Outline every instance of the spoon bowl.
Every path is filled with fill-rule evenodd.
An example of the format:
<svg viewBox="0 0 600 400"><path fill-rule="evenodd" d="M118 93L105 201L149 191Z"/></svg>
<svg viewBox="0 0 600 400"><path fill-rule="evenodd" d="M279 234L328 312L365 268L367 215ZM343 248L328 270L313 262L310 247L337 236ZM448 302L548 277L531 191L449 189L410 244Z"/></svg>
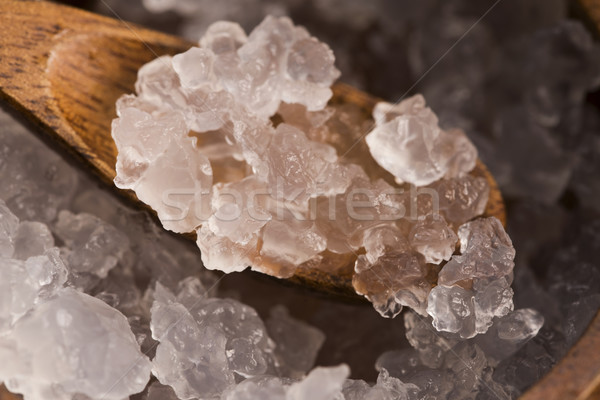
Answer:
<svg viewBox="0 0 600 400"><path fill-rule="evenodd" d="M161 55L181 53L195 44L183 39L66 6L43 2L9 0L0 3L0 25L5 30L0 38L0 97L15 107L17 111L40 127L40 131L82 162L114 190L122 192L139 207L149 208L138 200L132 191L121 191L113 185L117 151L111 135L111 120L116 117L115 102L122 94L133 93L138 68ZM355 293L352 283L354 257L331 254L324 258L327 268L302 267L287 281L328 294L349 299L363 299ZM363 119L370 120L372 109L380 99L341 83L334 85L332 103L354 104ZM505 212L501 194L494 179L481 161L471 173L486 178L490 186L490 196L484 216L495 216L505 224Z"/></svg>

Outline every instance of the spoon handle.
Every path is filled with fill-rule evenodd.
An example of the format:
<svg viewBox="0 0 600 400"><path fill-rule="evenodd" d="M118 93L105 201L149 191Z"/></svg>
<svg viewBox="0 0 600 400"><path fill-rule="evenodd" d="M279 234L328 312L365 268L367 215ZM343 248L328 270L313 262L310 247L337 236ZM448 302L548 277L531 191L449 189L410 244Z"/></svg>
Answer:
<svg viewBox="0 0 600 400"><path fill-rule="evenodd" d="M184 51L192 45L182 39L146 29L124 22L66 6L46 2L5 0L0 3L0 24L3 28L3 33L0 37L0 97L12 105L19 113L35 123L48 135L51 141L59 144L81 159L105 180L111 182L115 175L116 149L110 135L110 124L115 115L115 101L121 94L132 92L138 68L159 55Z"/></svg>

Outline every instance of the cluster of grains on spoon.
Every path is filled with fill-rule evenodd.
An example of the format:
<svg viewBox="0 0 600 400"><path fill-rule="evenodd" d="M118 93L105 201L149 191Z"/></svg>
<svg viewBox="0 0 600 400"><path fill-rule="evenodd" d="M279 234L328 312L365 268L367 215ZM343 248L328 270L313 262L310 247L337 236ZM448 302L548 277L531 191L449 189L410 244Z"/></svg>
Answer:
<svg viewBox="0 0 600 400"><path fill-rule="evenodd" d="M331 50L287 18L268 17L247 36L237 23L215 22L201 39L198 46L176 56L163 56L140 68L135 95L122 96L117 105L118 118L113 122L112 134L119 151L115 182L118 187L134 190L140 199L155 209L165 228L180 233L195 231L205 267L231 273L248 267L281 278L292 276L298 268L322 268L333 272L356 260L353 284L358 293L368 297L382 315L395 316L403 306L409 306L425 316L427 310L441 320L459 315L426 305L442 262L451 260L458 238L455 232L460 228L471 236L486 235L490 229L499 235L506 235L495 219L485 219L473 224L462 225L483 214L490 189L485 180L468 174L475 167L477 151L461 130L441 130L437 118L420 94L395 104L379 103L373 111L374 124L358 120L351 105L327 105L332 95L331 85L339 74ZM496 261L476 247L487 244L473 239L469 257L481 265L473 276L463 276L447 285L452 288L457 281L493 278L486 273ZM486 320L510 310L509 300L478 305L477 312ZM478 292L447 292L446 295L460 302ZM512 259L510 243L498 256ZM469 275L465 266L446 273ZM436 323L440 329L454 329L451 323Z"/></svg>

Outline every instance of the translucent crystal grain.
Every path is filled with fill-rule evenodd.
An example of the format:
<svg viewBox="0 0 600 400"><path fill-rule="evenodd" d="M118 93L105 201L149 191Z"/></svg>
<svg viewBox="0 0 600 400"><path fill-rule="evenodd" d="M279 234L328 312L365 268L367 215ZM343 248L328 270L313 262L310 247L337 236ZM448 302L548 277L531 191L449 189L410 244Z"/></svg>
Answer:
<svg viewBox="0 0 600 400"><path fill-rule="evenodd" d="M286 308L282 306L276 306L271 311L270 316L266 321L266 325L269 335L276 343L275 353L279 360L280 368L286 376L294 378L300 377L307 373L313 366L319 351L325 340L325 336L323 332L299 320L292 318Z"/></svg>
<svg viewBox="0 0 600 400"><path fill-rule="evenodd" d="M18 218L14 215L2 200L0 200L0 257L7 258L11 258L14 251L14 237L17 231L19 222Z"/></svg>
<svg viewBox="0 0 600 400"><path fill-rule="evenodd" d="M38 222L22 221L19 225L16 233L14 237L14 252L13 257L21 260L25 260L31 257L42 255L47 250L54 246L54 239L50 230L45 224Z"/></svg>
<svg viewBox="0 0 600 400"><path fill-rule="evenodd" d="M10 259L2 259L2 265L4 277L1 285L2 287L0 307L3 314L0 317L0 332L5 332L9 330L15 321L29 310L35 303L37 296L37 288L34 282L28 280L27 272L24 261Z"/></svg>
<svg viewBox="0 0 600 400"><path fill-rule="evenodd" d="M84 395L90 398L99 398L119 400L144 390L150 376L150 362L140 351L139 346L124 316L99 300L69 288L65 288L56 292L54 296L36 306L30 313L18 320L11 332L0 339L0 349L13 348L20 355L0 367L0 380L5 382L9 390L24 394L27 399L38 400L50 398L71 399Z"/></svg>
<svg viewBox="0 0 600 400"><path fill-rule="evenodd" d="M489 191L489 187L488 183L484 178L468 175L460 178L446 179L439 180L430 186L439 193L439 211L449 223L454 226L458 226L484 213L488 201Z"/></svg>
<svg viewBox="0 0 600 400"><path fill-rule="evenodd" d="M535 336L545 321L540 314L534 310L528 309L520 309L508 315L500 320L497 327L499 338L510 342L523 342Z"/></svg>
<svg viewBox="0 0 600 400"><path fill-rule="evenodd" d="M2 126L2 144L0 148L0 179L2 186L0 197L10 209L13 214L23 221L32 221L48 224L54 220L59 209L68 206L76 191L78 184L78 173L64 160L57 154L48 150L44 143L30 139L31 132L24 126L14 120L8 113L3 111L0 115L0 126Z"/></svg>
<svg viewBox="0 0 600 400"><path fill-rule="evenodd" d="M459 228L458 235L460 239L460 249L461 255L454 256L442 269L439 274L438 283L448 286L460 281L476 278L497 278L509 275L514 267L515 250L510 239L498 219L492 217L478 219L463 225Z"/></svg>
<svg viewBox="0 0 600 400"><path fill-rule="evenodd" d="M469 142L464 133L457 130L447 132L440 130L437 118L430 108L426 108L424 98L420 95L416 95L397 104L383 103L378 103L373 113L377 125L365 138L373 157L381 166L394 175L399 183L407 182L420 186L429 184L445 176L450 178L463 176L474 168L477 155L475 147Z"/></svg>
<svg viewBox="0 0 600 400"><path fill-rule="evenodd" d="M235 384L235 374L246 377L256 376L266 373L272 358L274 344L268 336L264 324L253 309L234 300L198 297L192 302L183 300L181 292L177 297L159 283L156 287L152 309L151 329L153 338L159 342L153 362L153 373L161 383L171 386L179 398L208 397L215 397Z"/></svg>
<svg viewBox="0 0 600 400"><path fill-rule="evenodd" d="M488 365L485 353L476 345L466 342L462 342L455 346L452 351L448 354L444 364L444 367L452 371L452 377L455 383L455 388L453 392L458 398L467 398L474 395L478 392L484 370Z"/></svg>
<svg viewBox="0 0 600 400"><path fill-rule="evenodd" d="M47 250L41 255L30 257L25 261L25 268L29 282L33 287L37 288L39 298L47 298L51 296L66 283L68 275L68 270L62 259L58 248L52 248Z"/></svg>
<svg viewBox="0 0 600 400"><path fill-rule="evenodd" d="M515 251L510 240L497 218L492 217L478 219L460 226L458 234L461 244L461 255L455 255L441 270L438 277L438 284L429 294L427 313L433 317L433 325L439 330L458 333L465 338L472 337L479 333L484 333L492 324L492 318L506 316L513 308L513 292L511 288Z"/></svg>
<svg viewBox="0 0 600 400"><path fill-rule="evenodd" d="M228 53L234 52L245 43L247 42L248 38L242 27L237 23L226 21L219 21L212 24L207 30L200 40L200 46L212 50L215 54Z"/></svg>
<svg viewBox="0 0 600 400"><path fill-rule="evenodd" d="M252 377L245 380L236 385L236 386L226 390L220 398L224 400L249 400L253 399L276 400L287 400L286 393L286 386L284 382L278 378L274 377Z"/></svg>
<svg viewBox="0 0 600 400"><path fill-rule="evenodd" d="M244 246L257 237L261 229L273 218L267 207L264 197L267 192L267 185L252 175L237 182L217 184L213 189L212 207L215 211L208 220L208 228L218 236L225 237L232 241Z"/></svg>
<svg viewBox="0 0 600 400"><path fill-rule="evenodd" d="M191 89L196 89L200 88L204 85L210 85L214 78L213 73L214 52L209 49L205 49L194 47L185 52L177 55L173 57L173 68L179 77L182 85Z"/></svg>
<svg viewBox="0 0 600 400"><path fill-rule="evenodd" d="M5 277L0 285L0 333L7 332L18 319L32 308L41 299L52 296L67 280L67 269L60 259L58 248L50 248L41 255L29 257L26 261L15 259L0 259Z"/></svg>
<svg viewBox="0 0 600 400"><path fill-rule="evenodd" d="M330 400L342 398L342 387L350 371L348 367L342 364L336 367L318 367L314 369L300 380L296 381L286 378L280 378L269 376L252 377L241 382L235 386L226 390L220 398L224 400L247 400L259 398L269 400L302 400L307 399Z"/></svg>
<svg viewBox="0 0 600 400"><path fill-rule="evenodd" d="M231 241L228 237L215 235L206 224L197 230L197 244L200 250L203 263L208 269L218 269L225 272L234 272L241 271L254 264L255 258L258 257L258 236L253 237L244 245Z"/></svg>
<svg viewBox="0 0 600 400"><path fill-rule="evenodd" d="M364 255L360 255L356 261L353 285L358 294L363 294L371 301L378 312L386 317L394 317L401 311L403 306L408 306L423 313L431 285L426 279L427 269L423 257L416 253L398 251L400 252L389 252L379 257L372 265Z"/></svg>
<svg viewBox="0 0 600 400"><path fill-rule="evenodd" d="M277 128L267 156L267 161L271 172L269 176L269 184L277 190L277 196L287 201L292 201L302 204L311 197L322 195L328 196L343 193L350 182L346 176L343 167L335 164L337 157L334 149L328 145L309 142L304 133L291 125L280 124Z"/></svg>
<svg viewBox="0 0 600 400"><path fill-rule="evenodd" d="M283 276L293 273L294 267L312 259L326 249L327 241L324 235L312 221L301 221L292 219L288 222L284 222L275 220L268 224L263 231L263 237L264 243L260 254L267 259L282 266L281 271L275 276Z"/></svg>
<svg viewBox="0 0 600 400"><path fill-rule="evenodd" d="M374 242L368 245L364 240L366 232L371 228L385 225L394 230L393 224L389 222L403 217L404 205L392 186L382 180L371 182L362 168L356 165L350 165L346 170L351 182L345 192L329 199L317 198L316 212L317 216L316 221L321 231L326 233L328 240L328 249L334 252L343 254L357 250L364 246L375 246ZM400 236L396 235L397 240L396 245L400 247Z"/></svg>
<svg viewBox="0 0 600 400"><path fill-rule="evenodd" d="M456 243L458 238L454 232L447 224L443 217L437 214L432 214L421 220L416 223L411 230L410 235L410 244L416 251L423 255L427 263L439 264L443 260L448 261L454 252Z"/></svg>
<svg viewBox="0 0 600 400"><path fill-rule="evenodd" d="M101 277L105 277L111 269L115 267L129 249L129 239L121 232L111 225L92 215L83 213L76 215L68 211L60 211L55 229L57 234L65 243L69 247L66 251L66 260L71 270L80 273L89 273Z"/></svg>
<svg viewBox="0 0 600 400"><path fill-rule="evenodd" d="M473 337L476 333L476 321L474 299L471 292L458 286L447 287L440 285L432 289L428 298L427 313L433 317L433 325L437 330L458 333L464 337Z"/></svg>
<svg viewBox="0 0 600 400"><path fill-rule="evenodd" d="M514 292L510 286L511 279L502 277L498 279L476 279L473 283L473 289L475 293L474 301L476 309L478 334L484 332L492 325L492 318L504 316L513 310L513 296Z"/></svg>
<svg viewBox="0 0 600 400"><path fill-rule="evenodd" d="M407 251L409 248L409 244L402 234L402 232L393 225L382 225L366 230L364 236L363 241L366 253L366 258L369 263L374 263L382 256L386 253L393 250Z"/></svg>
<svg viewBox="0 0 600 400"><path fill-rule="evenodd" d="M502 317L498 318L485 334L477 336L474 340L478 347L484 351L490 365L496 366L500 362L507 359L513 355L529 341L536 336L544 324L545 319L540 313L532 309L518 309Z"/></svg>
<svg viewBox="0 0 600 400"><path fill-rule="evenodd" d="M162 384L171 386L179 398L187 398L215 396L234 383L233 372L229 370L225 350L227 339L214 327L200 327L186 308L176 301L175 297L165 289L157 285L155 296L155 301L152 307L152 320L151 325L153 338L161 343L156 349L156 355L152 362L152 371ZM206 340L203 345L202 339Z"/></svg>
<svg viewBox="0 0 600 400"><path fill-rule="evenodd" d="M432 368L439 368L443 364L445 357L447 351L454 346L456 340L444 337L432 327L431 322L428 318L419 315L413 312L408 312L404 314L404 323L406 331L406 337L412 347L418 351L420 360L423 365Z"/></svg>
<svg viewBox="0 0 600 400"><path fill-rule="evenodd" d="M345 379L349 376L350 370L347 365L342 365L335 367L318 367L312 370L302 381L294 383L288 388L287 399L292 400L310 399L319 400L325 400L334 399L340 396Z"/></svg>
<svg viewBox="0 0 600 400"><path fill-rule="evenodd" d="M386 369L382 368L377 378L375 385L370 385L364 381L360 380L347 380L344 385L343 394L345 400L391 400L395 399L402 400L408 400L413 398L418 390L418 387L413 384L408 383L404 383L399 379L390 375Z"/></svg>

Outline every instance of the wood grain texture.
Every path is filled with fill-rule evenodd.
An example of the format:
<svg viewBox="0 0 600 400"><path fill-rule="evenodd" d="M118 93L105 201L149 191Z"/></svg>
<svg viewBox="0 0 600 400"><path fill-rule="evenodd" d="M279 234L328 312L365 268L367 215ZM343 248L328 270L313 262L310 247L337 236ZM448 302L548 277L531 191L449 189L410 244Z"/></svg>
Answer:
<svg viewBox="0 0 600 400"><path fill-rule="evenodd" d="M594 34L596 39L600 39L600 0L572 0L571 3L572 9L572 13L584 23L585 23L589 30Z"/></svg>
<svg viewBox="0 0 600 400"><path fill-rule="evenodd" d="M158 55L179 53L192 45L181 39L69 7L43 2L4 0L0 4L0 25L3 31L0 37L0 96L41 127L43 131L77 157L83 158L105 181L111 184L115 174L116 150L110 136L110 123L115 114L115 101L121 94L132 92L138 68Z"/></svg>
<svg viewBox="0 0 600 400"><path fill-rule="evenodd" d="M22 396L13 394L8 391L3 385L0 385L0 400L23 400Z"/></svg>

